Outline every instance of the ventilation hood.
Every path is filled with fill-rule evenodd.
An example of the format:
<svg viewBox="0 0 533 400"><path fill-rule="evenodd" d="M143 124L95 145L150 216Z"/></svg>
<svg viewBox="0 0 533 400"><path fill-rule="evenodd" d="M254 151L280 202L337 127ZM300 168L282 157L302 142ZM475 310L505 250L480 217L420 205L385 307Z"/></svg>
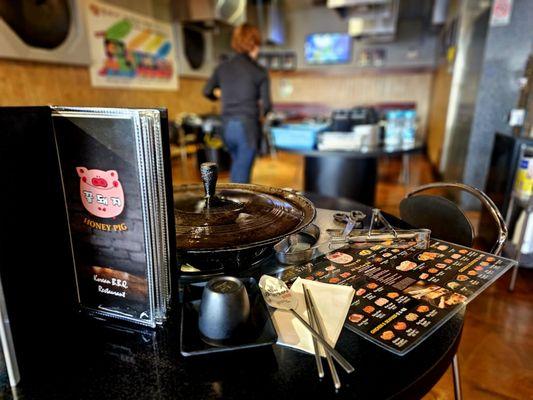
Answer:
<svg viewBox="0 0 533 400"><path fill-rule="evenodd" d="M363 38L380 41L389 41L395 39L399 10L399 0L328 0L327 4L328 8L336 9L341 16L348 20L348 33L355 38L359 39Z"/></svg>
<svg viewBox="0 0 533 400"><path fill-rule="evenodd" d="M178 10L178 17L180 21L187 22L202 23L207 26L212 26L216 23L221 23L236 26L246 22L246 12L247 0L178 0L176 6Z"/></svg>

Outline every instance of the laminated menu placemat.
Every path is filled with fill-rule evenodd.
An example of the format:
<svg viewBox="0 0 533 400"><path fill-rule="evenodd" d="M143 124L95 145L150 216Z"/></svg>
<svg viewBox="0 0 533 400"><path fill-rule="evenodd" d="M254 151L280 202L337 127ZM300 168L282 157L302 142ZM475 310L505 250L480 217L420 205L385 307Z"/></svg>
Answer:
<svg viewBox="0 0 533 400"><path fill-rule="evenodd" d="M345 327L397 354L404 355L415 347L516 263L511 260L439 240L432 239L429 248L424 250L416 248L416 243L410 242L394 245L390 243L364 243L354 244L317 258L311 263L287 271L283 279L292 281L297 274L306 279L329 283L354 286L355 294L345 322Z"/></svg>

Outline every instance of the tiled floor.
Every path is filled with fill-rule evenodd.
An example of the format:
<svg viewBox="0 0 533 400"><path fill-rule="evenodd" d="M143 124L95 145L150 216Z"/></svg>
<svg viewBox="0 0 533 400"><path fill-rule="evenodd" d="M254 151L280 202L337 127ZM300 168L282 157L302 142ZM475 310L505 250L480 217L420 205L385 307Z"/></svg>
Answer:
<svg viewBox="0 0 533 400"><path fill-rule="evenodd" d="M471 303L468 308L459 355L464 399L533 399L533 270L521 270L515 291L511 294L507 290L509 274L503 276L500 280ZM279 152L276 158L266 157L257 160L253 174L253 183L282 187L302 188L303 164L301 156ZM402 162L398 159L381 160L379 171L379 182L376 195L376 206L397 216L399 203L406 191L406 187L398 182ZM433 179L430 166L423 155L415 155L411 161L410 181L413 186L429 182ZM199 181L194 160L188 160L185 164L176 159L173 166L174 184ZM453 385L450 369L432 390L425 396L423 400L446 399L453 399ZM227 173L221 173L221 180L227 180Z"/></svg>

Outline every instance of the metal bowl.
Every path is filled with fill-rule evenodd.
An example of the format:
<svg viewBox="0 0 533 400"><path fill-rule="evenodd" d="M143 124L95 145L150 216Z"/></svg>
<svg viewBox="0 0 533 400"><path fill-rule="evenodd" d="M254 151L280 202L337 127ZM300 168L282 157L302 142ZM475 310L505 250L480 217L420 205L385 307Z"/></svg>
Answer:
<svg viewBox="0 0 533 400"><path fill-rule="evenodd" d="M293 265L308 262L314 258L317 250L315 246L320 236L320 230L318 226L314 224L310 224L299 232L291 235L274 245L274 250L278 261L283 264L291 264Z"/></svg>

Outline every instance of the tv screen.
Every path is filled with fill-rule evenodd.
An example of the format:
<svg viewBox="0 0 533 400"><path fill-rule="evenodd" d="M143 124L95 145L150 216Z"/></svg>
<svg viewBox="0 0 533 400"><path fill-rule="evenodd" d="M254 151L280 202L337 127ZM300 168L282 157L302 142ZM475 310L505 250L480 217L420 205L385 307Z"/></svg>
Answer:
<svg viewBox="0 0 533 400"><path fill-rule="evenodd" d="M351 37L345 33L315 33L307 36L305 43L305 59L308 64L334 64L349 63L351 56Z"/></svg>

